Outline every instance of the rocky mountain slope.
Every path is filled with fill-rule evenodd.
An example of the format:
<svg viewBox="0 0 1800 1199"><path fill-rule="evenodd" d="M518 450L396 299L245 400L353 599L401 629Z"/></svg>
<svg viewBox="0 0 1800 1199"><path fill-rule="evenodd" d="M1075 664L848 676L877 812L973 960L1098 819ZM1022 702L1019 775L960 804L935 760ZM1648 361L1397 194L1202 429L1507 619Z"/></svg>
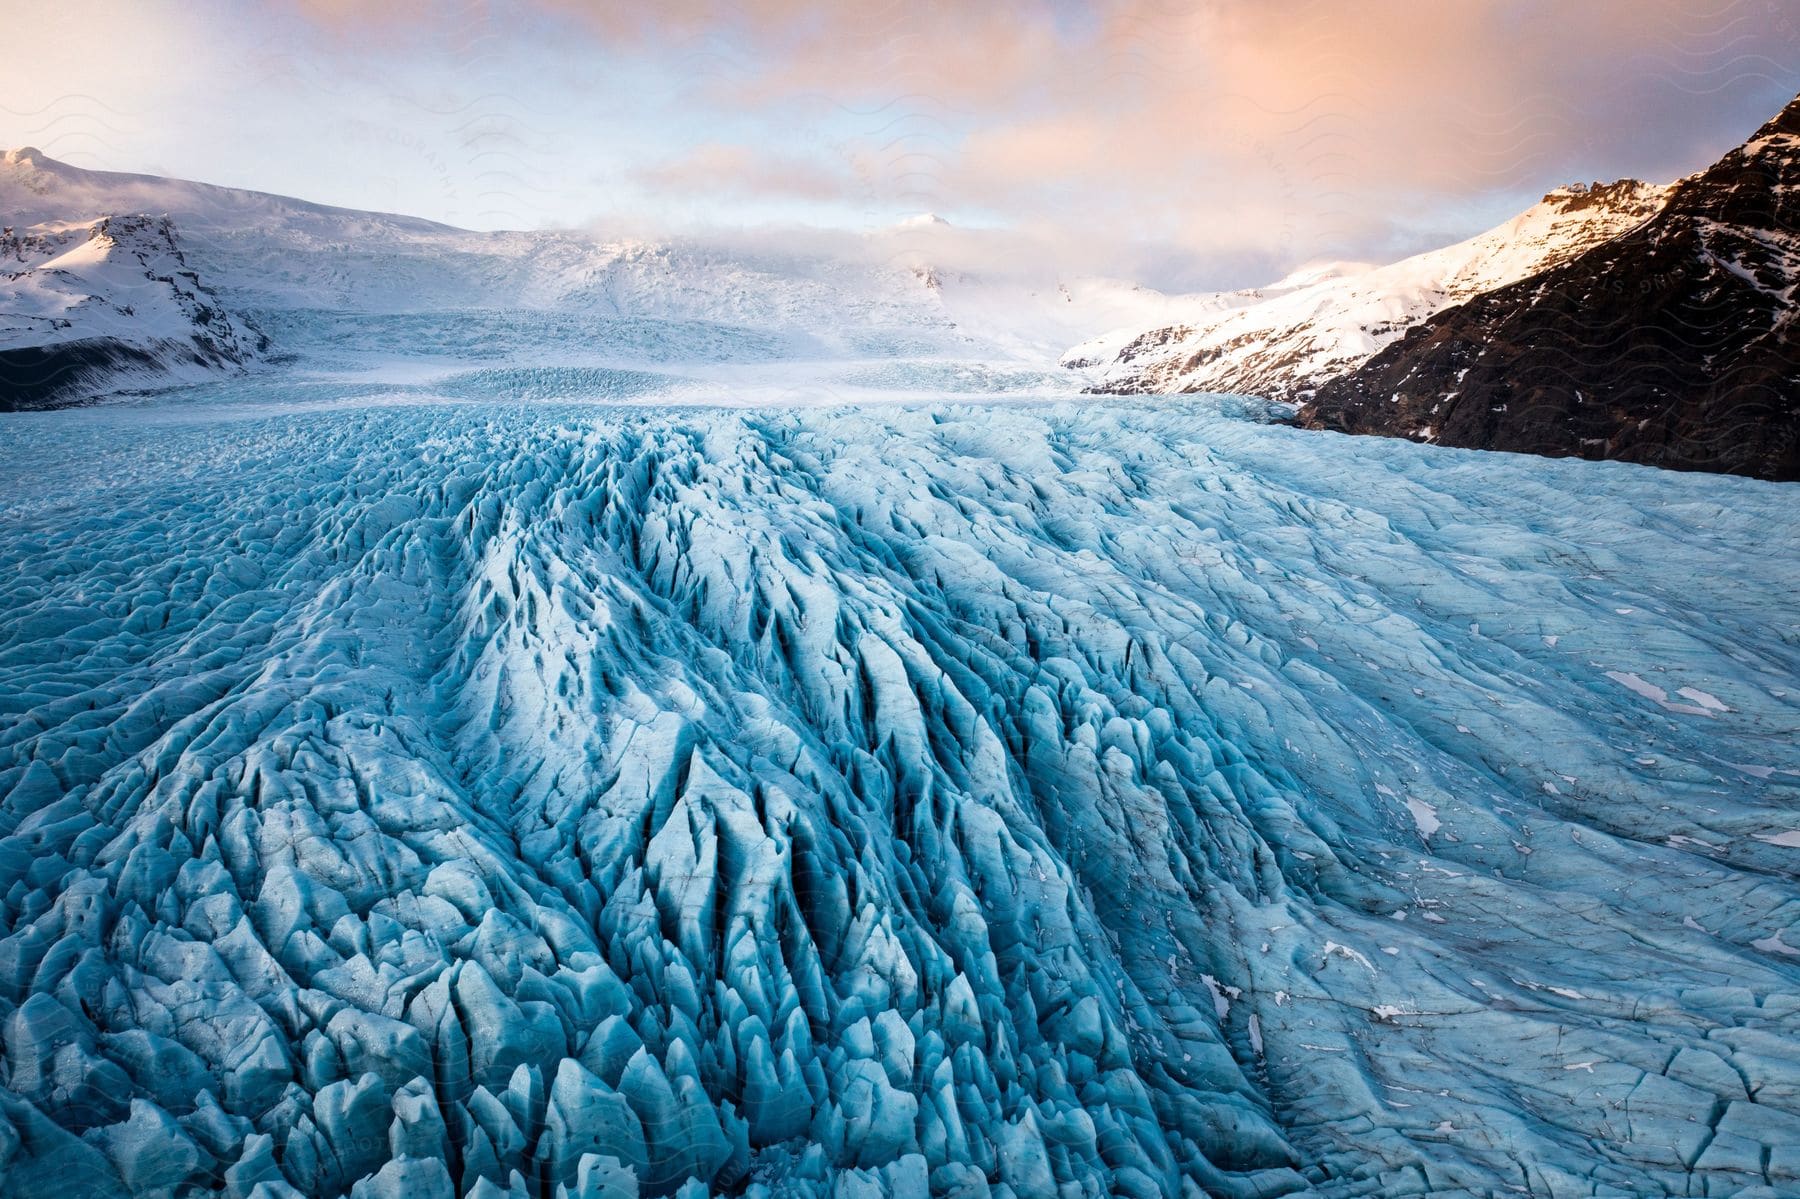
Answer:
<svg viewBox="0 0 1800 1199"><path fill-rule="evenodd" d="M1796 285L1800 283L1800 98L1740 147L1676 186L1665 208L1638 228L1525 280L1493 290L1437 315L1345 378L1325 386L1300 415L1310 427L1408 437L1448 445L1622 460L1781 479L1800 479L1800 324L1796 320Z"/></svg>
<svg viewBox="0 0 1800 1199"><path fill-rule="evenodd" d="M229 310L188 264L174 224L169 218L129 213L82 222L51 222L0 230L0 409L43 406L81 395L97 387L195 377L248 365L266 350L267 340L252 323Z"/></svg>
<svg viewBox="0 0 1800 1199"><path fill-rule="evenodd" d="M1445 307L1559 264L1641 223L1661 207L1669 189L1630 179L1608 184L1575 185L1550 192L1539 204L1500 226L1461 243L1381 267L1338 263L1304 269L1270 287L1218 295L1211 311L1184 322L1137 331L1119 330L1073 348L1063 357L1064 366L1106 366L1096 390L1110 392L1229 392L1297 402L1308 397L1322 384L1353 369L1422 320Z"/></svg>

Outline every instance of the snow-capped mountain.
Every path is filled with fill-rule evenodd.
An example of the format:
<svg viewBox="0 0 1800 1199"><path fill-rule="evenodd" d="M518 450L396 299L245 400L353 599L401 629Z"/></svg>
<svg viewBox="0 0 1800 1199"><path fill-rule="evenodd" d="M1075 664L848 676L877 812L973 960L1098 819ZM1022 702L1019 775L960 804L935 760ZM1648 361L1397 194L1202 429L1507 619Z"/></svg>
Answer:
<svg viewBox="0 0 1800 1199"><path fill-rule="evenodd" d="M1095 390L1114 392L1227 392L1291 401L1305 399L1323 383L1354 368L1427 317L1445 307L1565 261L1643 222L1663 204L1669 189L1632 180L1608 184L1574 185L1551 192L1538 204L1500 226L1458 244L1383 266L1341 262L1307 267L1270 286L1216 296L1213 310L1194 319L1139 330L1119 329L1074 347L1063 358L1065 366L1104 368Z"/></svg>
<svg viewBox="0 0 1800 1199"><path fill-rule="evenodd" d="M264 352L268 341L252 323L230 310L187 262L174 223L168 218L126 213L80 223L50 222L0 229L0 408L49 404L97 388L130 382L159 383L243 367Z"/></svg>
<svg viewBox="0 0 1800 1199"><path fill-rule="evenodd" d="M386 313L501 308L629 311L642 316L705 318L773 326L823 322L821 313L830 305L841 320L880 319L838 286L827 265L779 255L773 263L696 246L677 246L598 237L579 231L477 233L400 215L342 209L275 195L159 177L80 169L30 151L9 153L0 174L0 207L20 223L66 220L115 212L167 213L179 224L193 265L238 308L279 311L315 308Z"/></svg>
<svg viewBox="0 0 1800 1199"><path fill-rule="evenodd" d="M1800 479L1800 98L1796 100L1739 147L1674 187L1665 207L1641 226L1513 285L1494 289L1439 314L1349 376L1323 388L1301 418L1314 427L1403 436L1450 445L1647 462L1666 467L1735 472L1782 479Z"/></svg>
<svg viewBox="0 0 1800 1199"><path fill-rule="evenodd" d="M511 314L557 314L573 332L563 339L562 354L626 365L678 357L855 360L892 353L1004 362L1053 372L1056 353L1093 329L1162 318L1181 303L1150 289L1111 280L1066 276L1034 262L1019 267L986 247L984 237L930 213L866 235L792 232L650 241L587 230L472 232L409 217L336 208L279 196L159 177L80 169L27 150L10 152L0 164L0 209L19 225L64 224L124 212L167 214L181 232L182 252L228 311L255 319L283 355L342 357L348 347L367 347L366 358L465 351L488 331L486 352L506 352ZM634 324L628 336L616 337L619 321Z"/></svg>

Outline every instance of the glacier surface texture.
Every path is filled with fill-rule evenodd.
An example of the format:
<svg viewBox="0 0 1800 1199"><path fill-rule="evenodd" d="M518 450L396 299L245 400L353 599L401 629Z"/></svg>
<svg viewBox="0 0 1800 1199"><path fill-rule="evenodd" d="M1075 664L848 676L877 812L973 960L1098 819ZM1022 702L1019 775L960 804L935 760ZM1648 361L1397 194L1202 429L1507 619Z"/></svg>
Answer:
<svg viewBox="0 0 1800 1199"><path fill-rule="evenodd" d="M623 399L660 386L654 374L471 373L436 402L341 403L325 384L273 406L115 406L11 418L0 483L0 1180L8 1199L99 1195L382 1198L708 1196L1754 1196L1800 1195L1800 559L1792 488L1623 466L1508 458L1303 432L1232 417L1217 400L741 409L558 404L571 386ZM489 402L524 387L537 406Z"/></svg>

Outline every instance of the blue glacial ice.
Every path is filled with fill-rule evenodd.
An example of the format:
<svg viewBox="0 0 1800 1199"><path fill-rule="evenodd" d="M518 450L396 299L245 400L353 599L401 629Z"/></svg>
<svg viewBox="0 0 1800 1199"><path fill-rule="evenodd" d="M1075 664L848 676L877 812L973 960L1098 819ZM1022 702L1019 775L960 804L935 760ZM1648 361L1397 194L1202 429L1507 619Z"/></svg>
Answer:
<svg viewBox="0 0 1800 1199"><path fill-rule="evenodd" d="M168 403L13 418L0 480L0 1192L10 1197L227 1194L235 1199L704 1196L1767 1196L1800 1194L1800 529L1787 486L1423 448L1253 424L1209 400L728 410L557 404L570 390L619 399L654 376L463 374L446 404L401 387L376 405L348 384L297 410ZM482 402L512 386L540 389L532 406Z"/></svg>

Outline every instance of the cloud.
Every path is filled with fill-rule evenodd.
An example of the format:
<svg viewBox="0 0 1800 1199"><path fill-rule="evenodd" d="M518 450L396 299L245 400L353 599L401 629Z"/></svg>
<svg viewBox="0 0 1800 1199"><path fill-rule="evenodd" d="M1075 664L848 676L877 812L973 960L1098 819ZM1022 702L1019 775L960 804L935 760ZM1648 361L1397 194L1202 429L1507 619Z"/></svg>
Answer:
<svg viewBox="0 0 1800 1199"><path fill-rule="evenodd" d="M1108 246L1117 264L1178 263L1199 273L1184 283L1247 282L1317 256L1381 258L1470 232L1567 180L1632 174L1662 179L1703 166L1800 89L1800 14L1765 0L1309 0L876 0L855 4L786 0L391 0L279 0L253 18L223 7L209 18L221 41L254 22L275 27L295 126L301 89L315 88L342 122L414 123L398 133L423 145L416 155L376 155L367 170L388 169L380 204L454 192L462 207L426 215L491 222L600 216L606 206L723 221L734 204L748 213L877 225L908 211L936 210L1048 239ZM192 105L224 148L252 146L266 95L230 107ZM511 188L543 187L546 194L490 201L500 117L515 131ZM96 76L133 59L132 46L103 47L107 20L81 49ZM414 158L443 173L428 188L402 177ZM355 202L361 183L334 178L336 202Z"/></svg>
<svg viewBox="0 0 1800 1199"><path fill-rule="evenodd" d="M1336 251L1366 246L1409 209L1491 193L1542 190L1575 175L1637 171L1659 177L1692 170L1754 126L1763 109L1792 94L1797 78L1776 65L1800 61L1800 44L1772 8L1755 2L1728 5L1706 18L1683 0L1596 0L1573 6L1518 0L1389 0L1380 4L1260 0L1180 8L1150 3L1116 4L1087 38L1060 44L1038 61L1038 79L1021 80L1010 62L989 76L984 96L958 82L953 97L980 110L941 181L948 205L973 201L1009 211L1169 229L1193 245L1302 239ZM778 77L820 87L882 78L875 65L833 55L825 62L789 62ZM950 58L902 62L912 92L931 96ZM1001 60L1003 46L975 43L1006 36L985 25L964 31L961 58Z"/></svg>
<svg viewBox="0 0 1800 1199"><path fill-rule="evenodd" d="M811 201L840 199L850 193L855 183L847 169L744 145L709 142L687 149L671 159L635 171L636 182L650 189L686 194L698 191L737 196L791 198Z"/></svg>

